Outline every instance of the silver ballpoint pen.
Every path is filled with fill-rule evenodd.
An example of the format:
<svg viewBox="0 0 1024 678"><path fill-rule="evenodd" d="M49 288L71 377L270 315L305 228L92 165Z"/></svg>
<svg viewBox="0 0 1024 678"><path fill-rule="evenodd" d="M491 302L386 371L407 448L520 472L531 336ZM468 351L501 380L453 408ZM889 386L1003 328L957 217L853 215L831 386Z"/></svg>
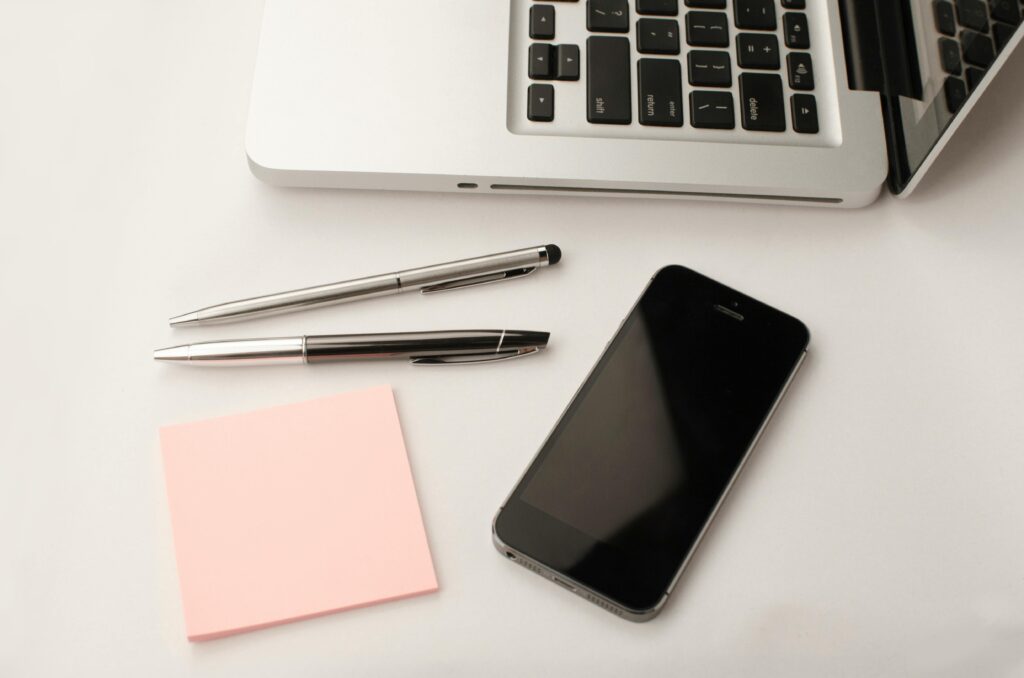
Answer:
<svg viewBox="0 0 1024 678"><path fill-rule="evenodd" d="M408 358L413 364L428 365L480 363L519 357L535 353L546 347L550 335L546 332L511 330L457 330L447 331L349 335L331 335L249 339L202 342L159 349L154 352L155 360L196 364L224 364L231 365L284 363L289 364L332 362L365 359L385 359Z"/></svg>
<svg viewBox="0 0 1024 678"><path fill-rule="evenodd" d="M224 303L170 318L170 326L181 326L231 321L282 313L417 290L423 293L439 292L523 277L542 267L556 264L561 258L561 250L554 244L545 245L380 275L339 282Z"/></svg>

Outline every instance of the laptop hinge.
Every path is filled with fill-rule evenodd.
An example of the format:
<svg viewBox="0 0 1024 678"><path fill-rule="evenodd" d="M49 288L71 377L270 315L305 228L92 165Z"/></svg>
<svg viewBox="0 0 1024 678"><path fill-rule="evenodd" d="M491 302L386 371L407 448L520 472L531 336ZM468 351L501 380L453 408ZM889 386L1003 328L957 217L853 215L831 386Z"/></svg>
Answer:
<svg viewBox="0 0 1024 678"><path fill-rule="evenodd" d="M888 96L903 96L921 99L922 88L909 0L839 0L849 83L852 89L879 92Z"/></svg>

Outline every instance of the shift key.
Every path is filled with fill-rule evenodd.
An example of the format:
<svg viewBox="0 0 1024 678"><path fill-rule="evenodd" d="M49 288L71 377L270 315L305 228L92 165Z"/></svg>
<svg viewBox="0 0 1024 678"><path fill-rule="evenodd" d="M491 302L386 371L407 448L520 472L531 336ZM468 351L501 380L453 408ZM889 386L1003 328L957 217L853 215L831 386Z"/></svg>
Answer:
<svg viewBox="0 0 1024 678"><path fill-rule="evenodd" d="M592 123L605 124L630 124L632 120L632 110L630 62L630 46L628 38L620 37L593 36L587 39L587 77L588 121Z"/></svg>

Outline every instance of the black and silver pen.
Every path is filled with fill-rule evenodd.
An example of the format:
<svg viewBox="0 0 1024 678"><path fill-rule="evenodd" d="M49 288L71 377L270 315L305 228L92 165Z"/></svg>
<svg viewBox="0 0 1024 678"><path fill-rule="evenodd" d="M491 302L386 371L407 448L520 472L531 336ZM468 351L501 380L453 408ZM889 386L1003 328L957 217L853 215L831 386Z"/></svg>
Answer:
<svg viewBox="0 0 1024 678"><path fill-rule="evenodd" d="M364 359L408 359L414 364L459 364L489 362L533 354L546 347L550 335L546 332L511 330L455 330L446 331L370 334L305 336L214 341L189 344L160 349L154 351L154 360L200 364L290 364L331 362Z"/></svg>
<svg viewBox="0 0 1024 678"><path fill-rule="evenodd" d="M411 291L426 293L453 290L476 285L514 279L527 275L542 267L556 264L561 258L561 251L555 244L529 248L323 285L224 303L174 317L169 321L172 326L183 326L217 322L226 322L288 312Z"/></svg>

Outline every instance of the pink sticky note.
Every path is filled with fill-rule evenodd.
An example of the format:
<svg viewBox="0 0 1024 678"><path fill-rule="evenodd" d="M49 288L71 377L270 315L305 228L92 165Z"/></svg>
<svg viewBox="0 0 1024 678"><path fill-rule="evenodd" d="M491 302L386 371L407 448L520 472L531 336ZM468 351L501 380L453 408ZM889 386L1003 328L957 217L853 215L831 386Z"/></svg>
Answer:
<svg viewBox="0 0 1024 678"><path fill-rule="evenodd" d="M203 640L351 608L437 590L436 580L391 388L386 386L284 406L162 428L160 434L188 640Z"/></svg>

